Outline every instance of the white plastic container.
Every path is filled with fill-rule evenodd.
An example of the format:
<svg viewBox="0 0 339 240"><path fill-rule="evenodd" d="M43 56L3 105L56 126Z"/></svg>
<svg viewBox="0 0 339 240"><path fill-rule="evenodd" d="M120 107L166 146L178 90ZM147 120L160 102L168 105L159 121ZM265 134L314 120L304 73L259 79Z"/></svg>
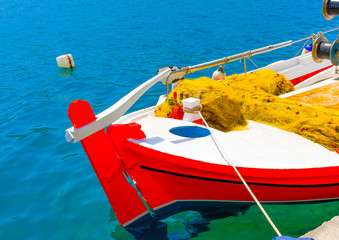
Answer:
<svg viewBox="0 0 339 240"><path fill-rule="evenodd" d="M63 68L73 68L75 66L73 58L71 54L64 54L66 55L62 55L56 58L56 59L58 66L58 67Z"/></svg>
<svg viewBox="0 0 339 240"><path fill-rule="evenodd" d="M185 111L185 109L191 110L196 108L200 106L200 99L194 98L188 98L183 100L182 101L182 102L184 110ZM196 120L201 119L200 114L199 116L198 112L191 113L185 112L184 114L183 120L185 121L192 122Z"/></svg>

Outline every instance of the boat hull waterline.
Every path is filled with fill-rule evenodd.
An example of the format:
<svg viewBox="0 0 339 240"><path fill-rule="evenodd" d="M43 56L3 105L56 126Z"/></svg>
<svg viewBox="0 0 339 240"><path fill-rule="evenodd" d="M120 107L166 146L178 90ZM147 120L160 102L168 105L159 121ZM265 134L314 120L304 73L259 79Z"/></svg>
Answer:
<svg viewBox="0 0 339 240"><path fill-rule="evenodd" d="M208 163L166 153L142 146L132 141L134 139L142 139L146 137L139 124L135 123L128 124L115 124L108 127L106 132L101 130L82 140L80 140L114 210L120 224L125 227L133 225L150 218L153 212L160 218L164 218L176 212L186 209L204 207L218 203L253 204L254 201L231 166L219 164ZM237 168L261 203L296 203L316 201L326 201L339 199L339 165L330 167L277 169L239 167ZM69 115L74 126L81 127L93 121L95 117L90 105L86 101L78 100L70 104Z"/></svg>

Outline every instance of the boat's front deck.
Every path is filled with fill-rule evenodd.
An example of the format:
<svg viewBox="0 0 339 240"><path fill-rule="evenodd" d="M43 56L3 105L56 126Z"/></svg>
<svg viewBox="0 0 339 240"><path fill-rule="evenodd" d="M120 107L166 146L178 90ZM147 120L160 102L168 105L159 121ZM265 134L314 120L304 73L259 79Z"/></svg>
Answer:
<svg viewBox="0 0 339 240"><path fill-rule="evenodd" d="M258 168L274 168L278 169L301 168L308 168L334 166L339 166L339 157L337 153L333 152L298 135L263 124L249 121L246 130L238 131L233 131L225 133L217 130L213 130L214 135L216 136L222 148L228 157L236 166ZM204 162L219 164L227 164L219 152L211 136L195 138L183 137L171 133L170 129L180 126L199 126L195 124L183 121L165 118L146 117L136 122L142 126L142 129L146 135L146 139L136 140L130 140L136 143L155 150Z"/></svg>
<svg viewBox="0 0 339 240"><path fill-rule="evenodd" d="M289 169L292 168L309 168L333 166L339 166L339 155L299 135L260 123L249 121L247 129L239 131L223 132L214 129L213 131L227 156L236 166L256 168ZM154 107L129 114L121 118L117 123L121 123L138 122L142 127L142 129L146 135L145 139L131 141L151 149L166 153L200 161L217 164L227 164L222 157L211 136L195 138L185 137L179 136L171 133L170 129L181 126L203 126L179 120L165 118L153 117ZM281 97L310 104L318 105L334 109L339 111L339 81L338 75L333 72L330 68L325 75L325 79L319 80L317 75L306 81L310 81L311 85L280 96ZM162 96L159 102L162 102L166 96Z"/></svg>

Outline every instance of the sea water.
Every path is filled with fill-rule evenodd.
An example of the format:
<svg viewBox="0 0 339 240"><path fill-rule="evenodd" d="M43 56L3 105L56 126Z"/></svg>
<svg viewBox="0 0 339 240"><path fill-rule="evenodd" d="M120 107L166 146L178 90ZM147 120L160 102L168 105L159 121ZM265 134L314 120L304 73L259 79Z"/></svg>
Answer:
<svg viewBox="0 0 339 240"><path fill-rule="evenodd" d="M185 67L288 40L296 40L337 26L338 18L326 22L321 13L322 1L269 1L203 0L189 1L157 0L102 1L76 0L71 1L23 0L2 1L0 3L0 134L0 239L212 239L271 239L276 236L257 206L214 219L202 217L198 212L184 212L163 220L160 225L134 236L120 226L80 144L70 144L65 141L64 130L71 126L67 114L68 105L75 99L83 99L91 103L95 112L99 113L116 102L127 93L156 74L156 70L166 66ZM265 208L281 232L285 235L297 237L339 214L339 202L292 205L269 205ZM303 42L294 46L250 58L260 67L278 60L293 57L302 46ZM165 87L158 83L132 107L131 111L154 105L159 94L165 93ZM55 58L67 53L73 54L76 67L72 70L58 69ZM228 75L243 72L243 63L238 61L227 65L225 69ZM211 76L216 68L189 75L190 77ZM331 42L338 36L336 32L327 36ZM247 69L255 69L254 65L247 60Z"/></svg>

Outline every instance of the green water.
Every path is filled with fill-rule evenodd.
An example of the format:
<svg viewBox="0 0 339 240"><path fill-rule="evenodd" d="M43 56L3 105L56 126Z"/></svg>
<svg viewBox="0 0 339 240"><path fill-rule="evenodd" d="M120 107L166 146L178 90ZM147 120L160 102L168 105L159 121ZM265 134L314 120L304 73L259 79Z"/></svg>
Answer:
<svg viewBox="0 0 339 240"><path fill-rule="evenodd" d="M235 215L218 219L211 219L203 218L198 212L188 211L176 214L160 222L167 224L167 233L168 239L194 239L198 240L211 239L223 239L238 240L249 239L253 240L272 239L277 235L264 216L257 205L253 205L247 210L239 212ZM319 226L324 222L339 214L339 206L338 202L328 202L326 203L300 204L290 205L263 205L265 209L270 216L272 220L282 234L294 237L299 237ZM112 236L117 239L135 239L119 226L116 226L114 231L112 232ZM158 238L149 238L153 240Z"/></svg>

